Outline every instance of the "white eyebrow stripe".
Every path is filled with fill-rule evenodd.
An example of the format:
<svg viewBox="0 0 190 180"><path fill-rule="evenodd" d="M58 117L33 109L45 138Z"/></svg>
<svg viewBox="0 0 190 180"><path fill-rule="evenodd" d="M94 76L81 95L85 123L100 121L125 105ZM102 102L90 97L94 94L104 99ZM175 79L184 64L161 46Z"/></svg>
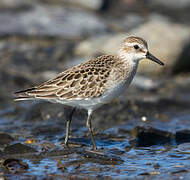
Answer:
<svg viewBox="0 0 190 180"><path fill-rule="evenodd" d="M138 42L135 42L131 43L126 43L127 46L131 46L138 45L141 47L143 45L138 43Z"/></svg>

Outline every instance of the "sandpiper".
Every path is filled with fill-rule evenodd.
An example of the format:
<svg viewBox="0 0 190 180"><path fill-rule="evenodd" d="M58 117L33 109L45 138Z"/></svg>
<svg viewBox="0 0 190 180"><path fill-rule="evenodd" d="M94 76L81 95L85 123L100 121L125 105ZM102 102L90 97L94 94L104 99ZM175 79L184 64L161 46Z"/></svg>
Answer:
<svg viewBox="0 0 190 180"><path fill-rule="evenodd" d="M61 73L57 77L53 78L42 84L25 90L19 91L15 93L17 96L15 100L18 101L23 100L27 100L40 99L63 104L74 107L72 112L70 118L68 118L66 124L66 128L65 145L68 146L69 133L71 120L73 112L75 108L82 108L87 110L88 114L86 125L88 128L93 147L93 150L96 150L96 146L93 134L91 122L91 116L93 111L98 108L104 104L109 102L113 99L121 94L127 89L135 75L140 60L146 58L151 60L161 65L165 64L158 59L149 52L147 42L143 39L139 37L131 36L125 39L122 43L116 55L104 55L72 67Z"/></svg>

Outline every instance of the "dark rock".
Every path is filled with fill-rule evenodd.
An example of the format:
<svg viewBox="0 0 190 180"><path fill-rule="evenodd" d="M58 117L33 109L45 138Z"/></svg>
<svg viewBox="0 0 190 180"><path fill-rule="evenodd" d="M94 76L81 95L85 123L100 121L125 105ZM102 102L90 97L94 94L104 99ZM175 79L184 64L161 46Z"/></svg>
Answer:
<svg viewBox="0 0 190 180"><path fill-rule="evenodd" d="M10 172L15 173L22 172L20 171L27 170L29 168L28 164L18 159L7 159L3 162L3 166L7 168Z"/></svg>
<svg viewBox="0 0 190 180"><path fill-rule="evenodd" d="M189 63L190 55L190 38L185 45L184 43L184 45L182 51L177 60L176 63L173 68L173 73L175 74L185 72L190 72L190 61Z"/></svg>
<svg viewBox="0 0 190 180"><path fill-rule="evenodd" d="M150 127L151 128L137 127L132 131L135 131L136 135L136 146L141 147L145 147L155 145L171 143L171 142L173 135L172 133L165 131L164 131Z"/></svg>
<svg viewBox="0 0 190 180"><path fill-rule="evenodd" d="M176 143L179 144L187 142L190 142L190 130L180 130L182 131L178 131L177 130L176 135L175 139L176 137Z"/></svg>
<svg viewBox="0 0 190 180"><path fill-rule="evenodd" d="M64 131L64 127L56 127L58 126L53 127L52 125L45 125L43 126L39 126L32 129L31 131L33 135L53 135L61 133Z"/></svg>
<svg viewBox="0 0 190 180"><path fill-rule="evenodd" d="M160 172L158 171L151 171L149 172L144 172L137 175L142 176L149 176L156 175L160 175ZM151 177L150 179L152 179Z"/></svg>
<svg viewBox="0 0 190 180"><path fill-rule="evenodd" d="M3 152L6 154L22 154L29 153L33 153L37 152L35 149L29 146L24 145L20 143L17 143L6 147Z"/></svg>
<svg viewBox="0 0 190 180"><path fill-rule="evenodd" d="M0 147L2 145L6 145L12 143L10 142L14 141L14 138L7 134L3 133L1 133L0 136Z"/></svg>
<svg viewBox="0 0 190 180"><path fill-rule="evenodd" d="M81 150L83 151L78 151L78 153L85 157L86 158L87 158L91 161L96 162L102 164L119 164L123 162L123 161L120 157L116 156L108 155L105 153L105 154L101 152L89 151L85 151Z"/></svg>
<svg viewBox="0 0 190 180"><path fill-rule="evenodd" d="M188 169L181 167L180 168L176 168L172 169L170 173L173 174L184 173L188 172Z"/></svg>
<svg viewBox="0 0 190 180"><path fill-rule="evenodd" d="M140 6L142 9L143 3L140 2L142 1L138 1L138 2L134 0L103 0L103 3L101 9L100 9L102 13L108 13L113 15L114 14L116 16L120 16L124 14L126 14L126 12L133 12L133 13L137 11L139 12L140 10Z"/></svg>
<svg viewBox="0 0 190 180"><path fill-rule="evenodd" d="M3 156L3 153L0 149L0 157Z"/></svg>
<svg viewBox="0 0 190 180"><path fill-rule="evenodd" d="M117 155L121 155L125 153L125 151L120 150L116 148L114 148L108 151L111 153Z"/></svg>
<svg viewBox="0 0 190 180"><path fill-rule="evenodd" d="M50 156L48 157L55 156L64 156L75 153L78 151L74 148L69 148L67 149L62 149L64 150L59 149L55 149L50 151L41 153L42 156Z"/></svg>

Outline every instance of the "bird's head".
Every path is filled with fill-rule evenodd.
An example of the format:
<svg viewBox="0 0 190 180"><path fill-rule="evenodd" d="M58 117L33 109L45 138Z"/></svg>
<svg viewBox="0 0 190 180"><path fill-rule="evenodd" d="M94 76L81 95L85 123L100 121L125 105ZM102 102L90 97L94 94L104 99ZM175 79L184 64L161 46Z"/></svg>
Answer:
<svg viewBox="0 0 190 180"><path fill-rule="evenodd" d="M122 59L130 61L133 61L135 63L139 62L139 60L144 59L149 59L159 64L160 65L164 65L164 63L158 59L149 52L147 42L143 39L139 37L131 36L129 37L127 37L122 43L121 47L119 51L119 55Z"/></svg>

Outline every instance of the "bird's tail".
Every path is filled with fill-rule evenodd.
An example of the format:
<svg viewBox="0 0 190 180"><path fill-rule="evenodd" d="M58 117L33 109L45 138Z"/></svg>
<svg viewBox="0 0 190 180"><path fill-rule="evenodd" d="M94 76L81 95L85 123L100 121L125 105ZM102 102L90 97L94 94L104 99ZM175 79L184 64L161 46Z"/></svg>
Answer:
<svg viewBox="0 0 190 180"><path fill-rule="evenodd" d="M56 99L57 97L56 93L57 89L56 85L55 87L43 86L38 86L36 87L35 87L27 89L21 91L15 92L15 96L16 96L14 100L16 101L27 100L31 100L38 99L45 100Z"/></svg>
<svg viewBox="0 0 190 180"><path fill-rule="evenodd" d="M29 93L37 88L34 88L36 87L32 88L31 88L19 91L15 92L14 95L16 96L14 100L15 101L29 100L33 100L35 97L36 96L32 96L27 93Z"/></svg>

